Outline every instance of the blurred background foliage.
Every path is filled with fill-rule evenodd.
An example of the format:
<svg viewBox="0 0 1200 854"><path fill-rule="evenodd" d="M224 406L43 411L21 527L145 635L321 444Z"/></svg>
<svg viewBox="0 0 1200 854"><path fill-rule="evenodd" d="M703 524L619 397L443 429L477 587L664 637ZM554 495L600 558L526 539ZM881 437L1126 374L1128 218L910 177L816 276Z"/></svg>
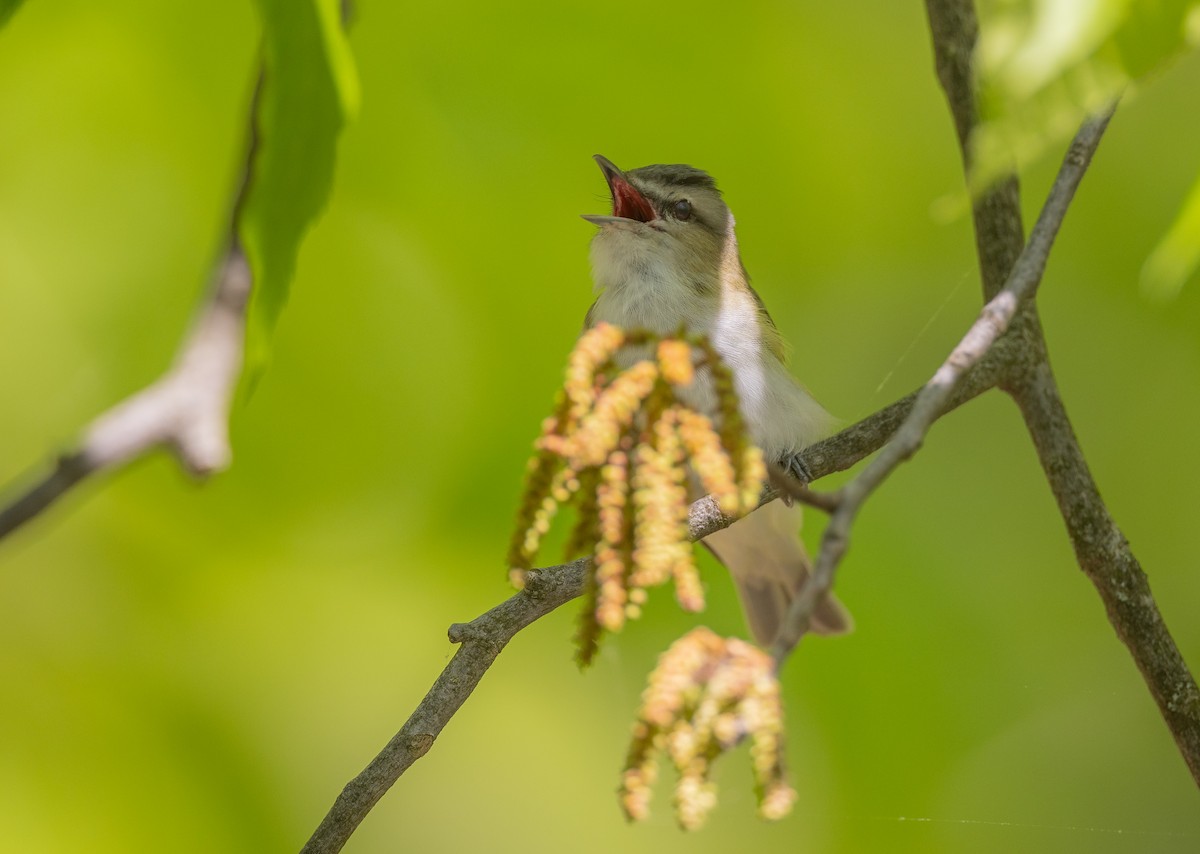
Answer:
<svg viewBox="0 0 1200 854"><path fill-rule="evenodd" d="M331 193L339 132L357 113L361 93L343 22L342 0L256 0L264 31L261 64L251 108L254 114L253 133L247 133L248 160L242 193L234 213L236 233L245 251L254 281L246 321L245 390L254 388L269 358L269 340L286 302L301 241L327 204Z"/></svg>
<svg viewBox="0 0 1200 854"><path fill-rule="evenodd" d="M585 213L606 210L604 183L589 155L600 151L622 166L685 161L712 171L738 217L744 260L794 351L795 370L836 415L855 420L922 383L976 313L979 291L969 222L946 214L962 183L951 123L936 85L922 3L662 3L626 8L553 3L363 3L350 38L363 90L359 118L342 137L330 208L304 244L268 372L236 419L234 469L199 489L159 455L82 490L0 546L0 812L8 851L285 851L298 849L340 789L400 726L453 651L444 629L509 595L502 558L527 454L590 300ZM1078 569L1014 407L995 393L950 416L865 511L837 588L859 623L851 637L806 642L785 672L792 777L802 797L790 819L773 826L755 820L747 761L723 761L720 805L706 830L686 838L672 825L665 779L650 824L626 827L613 794L642 680L658 654L695 622L660 595L582 677L571 662L572 607L519 635L431 751L377 807L346 850L651 851L1196 851L1200 836L1195 788L1141 681ZM235 184L257 50L258 22L249 3L41 0L23 4L0 38L0 483L25 477L106 406L153 379L169 361L206 281ZM1195 482L1200 481L1200 288L1184 287L1172 301L1148 301L1137 288L1142 263L1176 218L1200 165L1199 58L1185 55L1123 104L1070 213L1039 298L1059 378L1099 484L1140 558L1186 658L1200 666ZM709 607L701 621L723 634L744 631L728 578L706 561ZM1030 220L1057 166L1057 148L1021 165Z"/></svg>

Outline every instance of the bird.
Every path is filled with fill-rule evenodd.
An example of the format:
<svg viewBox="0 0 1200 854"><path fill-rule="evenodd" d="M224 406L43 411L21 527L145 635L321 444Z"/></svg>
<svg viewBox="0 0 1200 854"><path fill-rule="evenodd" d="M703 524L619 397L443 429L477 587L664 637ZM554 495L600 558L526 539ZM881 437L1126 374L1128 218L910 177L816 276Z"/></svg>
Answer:
<svg viewBox="0 0 1200 854"><path fill-rule="evenodd" d="M835 420L787 370L785 342L751 283L740 256L733 216L713 178L703 170L680 164L659 164L623 171L602 155L595 155L611 194L612 214L582 216L597 227L589 252L596 297L585 318L585 329L604 322L626 329L643 329L667 337L682 330L706 336L731 372L743 421L768 462L806 483L812 479L798 451L833 431ZM701 541L731 573L753 638L764 647L774 641L788 607L812 569L800 538L801 509L776 499ZM810 629L818 634L840 634L852 629L850 614L834 596L828 595L811 616ZM711 380L701 371L692 385L680 393L682 403L707 415L716 409ZM644 356L635 351L621 354L621 368Z"/></svg>

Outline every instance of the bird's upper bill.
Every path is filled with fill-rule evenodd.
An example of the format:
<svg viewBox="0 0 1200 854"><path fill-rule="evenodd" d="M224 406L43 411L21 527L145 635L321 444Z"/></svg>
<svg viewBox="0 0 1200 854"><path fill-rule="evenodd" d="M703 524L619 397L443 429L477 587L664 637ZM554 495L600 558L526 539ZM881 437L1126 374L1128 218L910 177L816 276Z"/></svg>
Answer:
<svg viewBox="0 0 1200 854"><path fill-rule="evenodd" d="M586 215L583 218L600 226L616 220L630 220L647 224L657 218L657 214L648 199L637 189L633 186L623 172L609 160L600 155L594 155L595 159L604 173L612 197L613 211L612 216Z"/></svg>

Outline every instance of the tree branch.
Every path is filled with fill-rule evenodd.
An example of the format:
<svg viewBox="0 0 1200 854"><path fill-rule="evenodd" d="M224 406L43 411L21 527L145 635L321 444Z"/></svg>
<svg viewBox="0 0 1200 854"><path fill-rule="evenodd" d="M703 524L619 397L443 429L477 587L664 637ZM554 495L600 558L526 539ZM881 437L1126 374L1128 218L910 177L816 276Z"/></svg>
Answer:
<svg viewBox="0 0 1200 854"><path fill-rule="evenodd" d="M1050 366L1048 351L1035 303L1030 300L1008 337L1021 343L1014 351L1013 365L1002 385L1019 407L1060 510L1080 566L1096 588L1113 627L1139 669L1195 781L1200 785L1200 690L1159 613L1143 571L1103 501L1072 428ZM940 70L945 57L970 57L977 32L973 0L926 0ZM1014 246L1013 222L1019 223L1019 203L1014 184L1011 198L976 209L977 240L983 274ZM978 121L972 76L940 73L958 132L965 164L970 165L970 137Z"/></svg>
<svg viewBox="0 0 1200 854"><path fill-rule="evenodd" d="M474 690L502 650L515 635L541 617L582 594L592 561L585 558L561 565L529 571L524 589L471 622L451 625L448 634L452 642L462 644L403 727L361 773L346 785L303 849L301 854L333 854L342 848L371 809L408 768L428 751L438 735ZM914 393L805 450L802 456L815 478L849 468L884 445L891 437L916 398ZM722 514L711 497L705 497L692 504L689 515L689 539L696 541L730 525L736 520ZM985 361L970 371L946 405L947 412L995 385L999 377L993 365ZM764 492L762 504L777 498L779 493L772 488Z"/></svg>
<svg viewBox="0 0 1200 854"><path fill-rule="evenodd" d="M978 35L978 23L973 2L969 0L926 0L927 13L932 37L937 75L947 98L959 142L965 173L970 174L973 159L971 137L978 120L974 80L973 57ZM1014 172L972 200L972 206L976 243L985 300L993 298L1003 286L1024 246L1024 230L1021 217L1018 179Z"/></svg>
<svg viewBox="0 0 1200 854"><path fill-rule="evenodd" d="M802 460L815 480L833 473L849 469L878 449L897 431L911 410L920 392L913 392L881 410L832 436L805 448L801 454ZM990 353L979 362L966 371L952 393L944 411L950 411L999 384L1003 376L1005 365L996 353Z"/></svg>
<svg viewBox="0 0 1200 854"><path fill-rule="evenodd" d="M1200 692L1157 607L1146 576L1119 527L1108 512L1076 438L1047 360L1043 360L1012 394L1020 408L1070 536L1078 564L1096 588L1114 630L1131 655L1195 780L1200 785Z"/></svg>
<svg viewBox="0 0 1200 854"><path fill-rule="evenodd" d="M451 625L448 634L450 640L461 645L433 686L401 729L363 771L345 786L327 815L301 850L302 854L323 854L340 851L361 822L384 794L413 763L427 753L446 724L468 698L507 643L524 628L582 593L585 579L591 564L590 559L580 559L566 565L529 572L523 591L468 623Z"/></svg>
<svg viewBox="0 0 1200 854"><path fill-rule="evenodd" d="M848 547L851 527L863 503L901 463L910 458L921 446L930 427L943 414L957 387L969 370L981 362L1008 329L1024 299L1032 295L1042 277L1051 248L1070 203L1110 118L1111 113L1084 123L1065 158L1025 250L1021 253L1005 285L983 309L981 314L926 386L921 389L893 439L861 473L842 488L840 501L831 516L812 573L790 607L772 647L772 656L781 665L808 630L812 613L832 587L836 570Z"/></svg>

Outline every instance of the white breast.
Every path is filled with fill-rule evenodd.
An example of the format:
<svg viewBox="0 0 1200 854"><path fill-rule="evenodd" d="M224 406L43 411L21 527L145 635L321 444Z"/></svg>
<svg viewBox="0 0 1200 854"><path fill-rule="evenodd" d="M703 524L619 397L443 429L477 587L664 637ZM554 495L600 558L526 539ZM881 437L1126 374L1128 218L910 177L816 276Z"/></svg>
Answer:
<svg viewBox="0 0 1200 854"><path fill-rule="evenodd" d="M656 240L628 233L608 233L592 242L591 259L597 288L602 290L591 312L593 322L607 322L627 329L642 328L667 336L683 326L687 331L706 335L732 371L742 413L754 440L770 457L779 458L825 435L834 421L791 376L784 365L763 346L757 303L749 291L726 286L704 293L682 278L675 267L663 262L670 255L656 250ZM710 378L702 372L690 393L683 394L685 404L710 414L715 408ZM645 352L623 354L620 360L625 366L649 355Z"/></svg>

